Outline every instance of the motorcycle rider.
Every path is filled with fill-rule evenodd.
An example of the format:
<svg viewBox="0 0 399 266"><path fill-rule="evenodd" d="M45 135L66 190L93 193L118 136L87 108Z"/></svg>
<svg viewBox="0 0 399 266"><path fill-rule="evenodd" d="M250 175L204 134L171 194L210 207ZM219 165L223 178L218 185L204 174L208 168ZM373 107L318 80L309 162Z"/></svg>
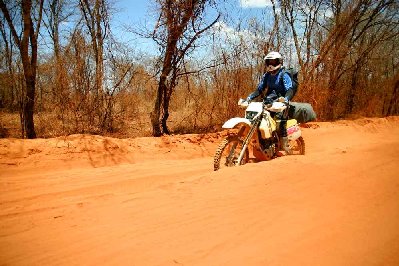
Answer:
<svg viewBox="0 0 399 266"><path fill-rule="evenodd" d="M293 97L292 82L291 78L288 73L282 71L283 61L281 54L278 52L272 51L267 54L264 59L266 67L266 72L263 76L261 81L258 86L257 89L248 96L245 101L247 103L251 102L252 100L261 95L263 91L267 88L266 94L263 100L266 103L271 103L276 100L283 102L288 102ZM280 126L280 134L282 138L282 147L285 152L290 153L291 150L287 136L286 124L287 118L280 114L281 119ZM281 76L283 74L281 83Z"/></svg>

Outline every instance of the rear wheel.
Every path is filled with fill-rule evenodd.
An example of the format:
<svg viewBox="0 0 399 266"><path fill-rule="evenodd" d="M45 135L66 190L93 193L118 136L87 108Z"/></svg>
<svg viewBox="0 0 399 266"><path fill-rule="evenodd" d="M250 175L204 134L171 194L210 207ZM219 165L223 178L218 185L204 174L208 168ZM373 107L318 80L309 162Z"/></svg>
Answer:
<svg viewBox="0 0 399 266"><path fill-rule="evenodd" d="M237 165L238 163L237 161L243 146L243 142L238 136L234 135L228 137L223 140L216 151L214 158L214 172L224 167L229 167ZM249 153L247 148L244 155L242 161L241 159L240 165L247 163L249 159Z"/></svg>
<svg viewBox="0 0 399 266"><path fill-rule="evenodd" d="M290 141L290 145L292 153L290 154L297 155L304 155L305 153L305 143L303 138L302 136L298 138L298 139Z"/></svg>

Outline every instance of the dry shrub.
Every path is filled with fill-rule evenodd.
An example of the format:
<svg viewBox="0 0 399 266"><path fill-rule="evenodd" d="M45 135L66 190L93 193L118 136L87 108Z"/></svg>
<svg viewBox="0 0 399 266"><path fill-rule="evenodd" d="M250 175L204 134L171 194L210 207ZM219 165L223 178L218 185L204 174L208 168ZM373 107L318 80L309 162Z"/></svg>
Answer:
<svg viewBox="0 0 399 266"><path fill-rule="evenodd" d="M5 127L1 122L0 125L0 138L5 138L9 137L9 133L7 128L5 128Z"/></svg>
<svg viewBox="0 0 399 266"><path fill-rule="evenodd" d="M20 138L21 136L20 120L19 115L18 113L11 113L0 111L0 137L3 138L9 137L12 138Z"/></svg>

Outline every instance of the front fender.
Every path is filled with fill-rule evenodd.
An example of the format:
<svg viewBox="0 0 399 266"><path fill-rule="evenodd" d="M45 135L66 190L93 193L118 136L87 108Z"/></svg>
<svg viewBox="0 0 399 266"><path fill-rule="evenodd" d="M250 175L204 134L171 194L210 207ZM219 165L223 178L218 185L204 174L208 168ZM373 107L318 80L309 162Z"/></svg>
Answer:
<svg viewBox="0 0 399 266"><path fill-rule="evenodd" d="M236 117L238 118L232 118L227 121L223 124L222 128L229 129L231 129L237 127L239 125L245 125L249 127L251 126L251 122L248 119L244 118L240 118Z"/></svg>

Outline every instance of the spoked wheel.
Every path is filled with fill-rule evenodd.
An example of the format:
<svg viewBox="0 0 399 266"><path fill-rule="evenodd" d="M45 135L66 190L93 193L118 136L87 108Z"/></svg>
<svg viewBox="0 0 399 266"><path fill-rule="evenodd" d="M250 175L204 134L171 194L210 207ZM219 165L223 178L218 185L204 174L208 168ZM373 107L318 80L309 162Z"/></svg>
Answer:
<svg viewBox="0 0 399 266"><path fill-rule="evenodd" d="M238 164L238 158L242 149L243 142L238 136L234 135L235 136L230 136L224 139L221 143L216 151L214 158L214 172L224 167L229 167L234 166ZM244 155L242 161L241 159L240 165L247 163L249 159L249 153L247 148Z"/></svg>
<svg viewBox="0 0 399 266"><path fill-rule="evenodd" d="M290 141L290 144L292 152L291 154L294 155L304 155L305 153L305 143L303 137L299 137L298 139Z"/></svg>

